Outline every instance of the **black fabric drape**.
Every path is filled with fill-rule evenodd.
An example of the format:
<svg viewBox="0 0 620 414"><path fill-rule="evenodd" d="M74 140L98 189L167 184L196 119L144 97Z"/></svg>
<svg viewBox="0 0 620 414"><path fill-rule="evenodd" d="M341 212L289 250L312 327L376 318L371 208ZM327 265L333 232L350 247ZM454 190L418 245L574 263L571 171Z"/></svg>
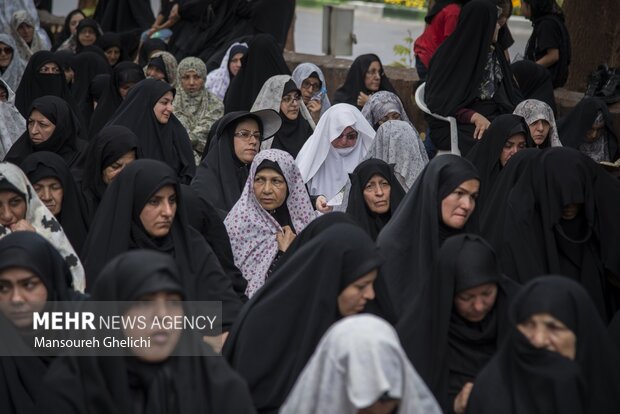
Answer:
<svg viewBox="0 0 620 414"><path fill-rule="evenodd" d="M288 32L294 17L296 0L256 0L251 2L251 21L256 34L264 33L272 35L278 44L281 50L283 50L287 40Z"/></svg>
<svg viewBox="0 0 620 414"><path fill-rule="evenodd" d="M479 375L470 397L467 413L492 413L611 413L620 411L620 398L617 390L620 383L620 357L608 335L588 295L580 286L564 277L549 275L533 280L525 286L514 299L509 311L510 333L508 340L504 341L497 354ZM517 324L525 322L531 315L547 313L559 320L576 335L576 354L574 360L547 349L534 347L518 329Z"/></svg>
<svg viewBox="0 0 620 414"><path fill-rule="evenodd" d="M93 113L90 123L89 132L89 137L91 140L112 117L123 101L119 91L121 86L131 83L135 84L145 79L144 71L140 66L132 62L120 62L114 68L109 82Z"/></svg>
<svg viewBox="0 0 620 414"><path fill-rule="evenodd" d="M220 358L213 356L213 352L194 332L184 332L173 353L183 347L185 353L193 356L180 356L172 355L163 361L154 363L144 362L132 355L121 357L84 356L80 357L63 356L52 365L45 380L45 389L39 405L44 411L54 413L156 413L252 413L253 409L248 390L242 379ZM182 297L187 297L183 281L185 276L169 256L151 251L138 250L123 254L109 263L102 271L93 290L93 301L131 301L140 299L141 295L163 291L180 293ZM123 313L119 306L118 315Z"/></svg>
<svg viewBox="0 0 620 414"><path fill-rule="evenodd" d="M157 51L169 51L169 47L163 40L155 38L146 40L142 45L140 49L139 56L139 61L138 63L141 68L147 65L151 55Z"/></svg>
<svg viewBox="0 0 620 414"><path fill-rule="evenodd" d="M161 124L155 116L153 109L160 98L169 91L175 94L175 89L167 83L156 79L145 79L134 86L130 91L110 120L107 125L119 125L127 127L135 133L139 138L137 152L138 158L148 158L163 161L176 171L181 183L189 183L194 175L196 169L190 140L186 130L173 113L166 124Z"/></svg>
<svg viewBox="0 0 620 414"><path fill-rule="evenodd" d="M346 212L353 217L360 226L375 240L381 230L389 220L405 196L405 192L400 184L394 175L393 166L388 165L385 161L372 158L359 164L350 175L351 187ZM390 207L389 211L383 214L379 214L371 212L366 203L364 196L364 189L366 185L374 175L379 175L388 181L390 185Z"/></svg>
<svg viewBox="0 0 620 414"><path fill-rule="evenodd" d="M390 220L381 231L377 239L377 243L387 259L381 269L381 276L376 285L377 304L381 305L381 297L393 307L396 317L401 315L406 303L416 296L426 275L431 273L440 247L447 235L457 234L464 231L477 232L477 213L475 209L463 230L448 229L442 220L441 209L442 200L461 184L470 179L480 179L475 166L465 159L457 156L448 154L436 157L427 165L402 201Z"/></svg>
<svg viewBox="0 0 620 414"><path fill-rule="evenodd" d="M265 284L246 305L235 324L224 346L223 353L233 368L239 372L248 384L258 413L276 413L294 384L324 333L340 316L337 301L338 294L350 284L380 265L381 258L375 245L367 234L357 226L349 224L335 224L299 250L269 278Z"/></svg>
<svg viewBox="0 0 620 414"><path fill-rule="evenodd" d="M552 80L548 70L542 66L528 60L523 60L512 63L510 67L515 78L523 99L535 99L547 103L552 109L554 114L557 116L557 108L555 100L554 91Z"/></svg>
<svg viewBox="0 0 620 414"><path fill-rule="evenodd" d="M82 128L76 116L66 102L60 98L55 96L44 96L34 100L26 116L27 119L33 110L37 110L51 122L55 125L55 129L51 136L45 141L39 144L34 145L30 138L28 130L16 141L7 154L4 160L18 165L22 163L26 157L32 153L40 151L48 151L53 152L61 156L68 166L73 169L79 168L80 158L81 152L86 148L86 143L82 138Z"/></svg>
<svg viewBox="0 0 620 414"><path fill-rule="evenodd" d="M370 96L372 92L367 89L365 85L365 77L369 67L375 61L379 62L380 66L381 80L379 90L384 90L397 94L384 72L384 68L378 56L374 54L365 54L359 56L354 60L349 69L344 84L335 92L332 104L343 103L351 104L361 110L362 107L357 106L357 99L361 91Z"/></svg>
<svg viewBox="0 0 620 414"><path fill-rule="evenodd" d="M248 52L242 59L242 66L238 73L231 81L224 99L224 105L226 113L243 110L250 110L259 92L266 80L275 75L281 75L285 74L290 75L290 71L284 59L275 39L270 35L266 34L260 34L253 37L248 46Z"/></svg>
<svg viewBox="0 0 620 414"><path fill-rule="evenodd" d="M466 158L475 165L479 173L481 181L481 187L477 201L484 208L486 199L493 191L496 182L505 167L502 167L499 159L506 141L511 137L510 133L515 129L520 129L525 136L527 148L535 146L530 133L529 127L524 118L518 115L509 114L505 114L497 117L485 132L481 140L478 141L469 152Z"/></svg>
<svg viewBox="0 0 620 414"><path fill-rule="evenodd" d="M152 25L155 20L151 6L150 1L146 0L134 0L130 1L118 0L99 0L95 11L94 18L100 25L103 31L108 32L121 32L136 29L146 30Z"/></svg>
<svg viewBox="0 0 620 414"><path fill-rule="evenodd" d="M445 412L452 412L454 399L466 382L473 382L478 373L490 359L506 333L507 312L509 301L518 288L516 284L502 275L496 256L491 246L479 236L471 234L462 234L448 238L439 250L433 271L423 276L422 287L413 299L408 301L402 317L396 327L405 351L418 372L432 391ZM487 315L479 322L466 321L453 306L455 296L464 290L491 283L496 284L497 292L495 303Z"/></svg>
<svg viewBox="0 0 620 414"><path fill-rule="evenodd" d="M119 34L115 33L108 32L103 34L98 40L97 45L105 52L109 49L116 47L120 49L120 55L119 59L115 65L111 65L114 67L120 62L125 61L129 59L126 49L123 45L123 40Z"/></svg>
<svg viewBox="0 0 620 414"><path fill-rule="evenodd" d="M190 225L202 235L213 250L224 270L231 280L233 288L243 302L248 301L245 293L247 281L234 263L234 259L230 239L223 222L217 210L207 201L199 197L195 190L191 187L187 185L181 185L181 189L186 205Z"/></svg>
<svg viewBox="0 0 620 414"><path fill-rule="evenodd" d="M56 178L61 184L63 190L62 207L58 216L56 216L75 251L79 254L81 250L88 231L88 217L84 202L80 192L71 172L65 161L58 155L54 153L46 151L40 151L31 154L25 158L20 167L27 176L30 182L34 185L42 179L49 178Z"/></svg>
<svg viewBox="0 0 620 414"><path fill-rule="evenodd" d="M273 149L279 149L288 152L294 159L296 157L308 138L314 131L306 119L302 117L301 112L296 120L290 120L280 112L280 116L282 120L282 125L280 129L274 137L271 147Z"/></svg>
<svg viewBox="0 0 620 414"><path fill-rule="evenodd" d="M91 52L81 52L75 58L73 67L75 75L72 87L72 92L76 103L80 111L81 118L84 122L83 127L88 131L90 120L93 114L94 108L92 97L89 92L91 83L96 76L102 74L111 74L112 72L106 60L95 53Z"/></svg>
<svg viewBox="0 0 620 414"><path fill-rule="evenodd" d="M123 169L106 190L91 226L83 251L87 282L91 289L99 272L110 259L130 249L143 248L159 250L170 254L174 257L183 277L182 283L189 300L205 300L222 301L223 317L223 325L226 330L235 319L241 306L241 302L233 290L230 279L224 274L217 258L202 236L190 226L187 216L177 177L172 170L162 162L148 159L141 159L133 162ZM149 236L143 228L139 216L141 211L152 195L165 185L173 185L175 189L177 210L168 236L157 239Z"/></svg>

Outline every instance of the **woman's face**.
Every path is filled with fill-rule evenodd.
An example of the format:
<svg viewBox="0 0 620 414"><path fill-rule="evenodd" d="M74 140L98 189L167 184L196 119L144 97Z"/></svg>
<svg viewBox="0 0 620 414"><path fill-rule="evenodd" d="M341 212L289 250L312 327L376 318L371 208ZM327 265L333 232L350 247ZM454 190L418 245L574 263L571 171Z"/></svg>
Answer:
<svg viewBox="0 0 620 414"><path fill-rule="evenodd" d="M243 53L238 53L229 59L228 67L230 72L233 76L233 77L237 75L242 65L241 61L243 57Z"/></svg>
<svg viewBox="0 0 620 414"><path fill-rule="evenodd" d="M200 76L195 70L187 70L181 77L181 86L184 91L190 93L198 92L204 88L205 79Z"/></svg>
<svg viewBox="0 0 620 414"><path fill-rule="evenodd" d="M401 119L401 115L399 112L393 111L394 112L390 112L378 121L379 126L380 125L391 120L399 120Z"/></svg>
<svg viewBox="0 0 620 414"><path fill-rule="evenodd" d="M256 173L253 185L254 194L257 200L263 209L270 211L277 209L285 202L288 189L286 181L283 176L273 169L265 168Z"/></svg>
<svg viewBox="0 0 620 414"><path fill-rule="evenodd" d="M28 44L30 45L33 39L34 33L34 27L26 23L22 23L18 26L17 31L18 35Z"/></svg>
<svg viewBox="0 0 620 414"><path fill-rule="evenodd" d="M390 399L386 401L380 401L382 400L377 401L370 406L357 411L358 414L390 414L394 413L400 402L400 399Z"/></svg>
<svg viewBox="0 0 620 414"><path fill-rule="evenodd" d="M162 70L157 67L152 65L148 65L146 72L147 77L160 80L165 81L166 76L164 72Z"/></svg>
<svg viewBox="0 0 620 414"><path fill-rule="evenodd" d="M60 74L61 72L60 68L56 63L52 62L48 62L43 65L39 68L39 73L42 74Z"/></svg>
<svg viewBox="0 0 620 414"><path fill-rule="evenodd" d="M364 82L366 89L372 92L376 92L379 90L380 86L382 72L381 65L379 61L373 61L368 68L365 74Z"/></svg>
<svg viewBox="0 0 620 414"><path fill-rule="evenodd" d="M309 77L302 81L301 89L301 94L305 104L308 104L313 95L321 90L322 84L319 78L313 77Z"/></svg>
<svg viewBox="0 0 620 414"><path fill-rule="evenodd" d="M575 219L583 207L583 203L572 203L564 206L562 210L562 216L561 214L562 219L567 220L571 220Z"/></svg>
<svg viewBox="0 0 620 414"><path fill-rule="evenodd" d="M133 149L128 152L124 154L118 159L110 165L104 168L102 172L102 179L105 184L109 185L116 177L127 165L136 160L136 153Z"/></svg>
<svg viewBox="0 0 620 414"><path fill-rule="evenodd" d="M589 129L586 133L585 142L590 143L594 142L599 139L604 128L604 124L593 124L591 129Z"/></svg>
<svg viewBox="0 0 620 414"><path fill-rule="evenodd" d="M78 39L79 43L83 46L88 46L92 45L96 42L97 38L97 35L94 29L90 27L85 27L79 32L78 37Z"/></svg>
<svg viewBox="0 0 620 414"><path fill-rule="evenodd" d="M534 347L551 351L556 352L569 359L574 360L576 353L576 335L562 322L550 314L546 313L536 313L516 326L519 330L529 341Z"/></svg>
<svg viewBox="0 0 620 414"><path fill-rule="evenodd" d="M480 184L479 180L475 179L470 179L462 183L441 201L441 208L442 220L445 225L451 228L459 230L464 227L475 208L479 190Z"/></svg>
<svg viewBox="0 0 620 414"><path fill-rule="evenodd" d="M1 83L0 85L0 102L7 102L8 100L8 91Z"/></svg>
<svg viewBox="0 0 620 414"><path fill-rule="evenodd" d="M54 216L58 216L62 209L62 204L64 192L61 182L57 178L53 178L44 178L33 184L33 186L38 196L41 200Z"/></svg>
<svg viewBox="0 0 620 414"><path fill-rule="evenodd" d="M376 279L378 273L377 269L374 269L358 279L346 287L339 295L337 299L338 307L340 314L344 317L353 315L362 312L367 302L374 299L375 295L373 284Z"/></svg>
<svg viewBox="0 0 620 414"><path fill-rule="evenodd" d="M530 132L533 140L537 146L542 145L547 138L550 130L550 125L548 121L544 119L539 119L529 125Z"/></svg>
<svg viewBox="0 0 620 414"><path fill-rule="evenodd" d="M173 102L174 97L172 91L168 91L157 101L153 109L155 116L157 120L160 124L167 124L172 114L174 109Z"/></svg>
<svg viewBox="0 0 620 414"><path fill-rule="evenodd" d="M36 145L40 144L46 141L51 137L55 130L56 126L38 110L34 109L31 113L28 120L28 128L29 136L33 144Z"/></svg>
<svg viewBox="0 0 620 414"><path fill-rule="evenodd" d="M70 32L71 34L75 34L79 22L85 18L83 14L79 13L75 13L71 18L69 22L69 26Z"/></svg>
<svg viewBox="0 0 620 414"><path fill-rule="evenodd" d="M500 164L503 168L510 158L520 150L525 149L526 145L526 140L525 135L521 134L516 134L507 139L505 142L499 157Z"/></svg>
<svg viewBox="0 0 620 414"><path fill-rule="evenodd" d="M17 328L27 328L32 326L33 312L38 312L43 310L47 299L47 289L41 279L30 270L18 267L13 267L0 271L0 309L6 318L10 320Z"/></svg>
<svg viewBox="0 0 620 414"><path fill-rule="evenodd" d="M12 225L25 218L27 209L27 205L25 199L19 194L13 191L0 191L0 224L9 228Z"/></svg>
<svg viewBox="0 0 620 414"><path fill-rule="evenodd" d="M491 310L495 304L497 293L497 283L487 283L472 288L461 291L454 296L453 303L458 314L466 320L470 322L481 322Z"/></svg>
<svg viewBox="0 0 620 414"><path fill-rule="evenodd" d="M10 64L12 60L13 56L13 49L6 44L1 42L0 43L0 69L4 69L8 67Z"/></svg>
<svg viewBox="0 0 620 414"><path fill-rule="evenodd" d="M363 196L368 209L375 214L384 214L390 211L390 202L391 186L387 179L380 175L375 173L363 188Z"/></svg>
<svg viewBox="0 0 620 414"><path fill-rule="evenodd" d="M237 158L244 164L250 164L259 150L261 132L257 121L251 118L247 118L236 124L234 136L234 151Z"/></svg>
<svg viewBox="0 0 620 414"><path fill-rule="evenodd" d="M292 91L287 94L283 96L280 105L280 110L283 115L288 119L292 121L297 119L299 115L300 110L300 106L301 96L299 91Z"/></svg>
<svg viewBox="0 0 620 414"><path fill-rule="evenodd" d="M352 126L347 126L338 137L331 142L332 147L338 149L349 148L355 146L358 138L358 133Z"/></svg>
<svg viewBox="0 0 620 414"><path fill-rule="evenodd" d="M123 328L124 337L149 339L150 347L136 347L131 349L132 353L139 359L151 363L157 363L166 360L173 352L181 335L181 329L174 329L173 325L168 326L162 321L183 317L184 313L181 295L175 292L169 292L161 291L140 296L136 301L123 315L130 320L144 320L145 328L137 324L130 328ZM156 318L160 323L155 323Z"/></svg>
<svg viewBox="0 0 620 414"><path fill-rule="evenodd" d="M160 238L166 236L169 232L173 223L177 207L177 197L175 189L173 185L165 185L154 194L147 202L141 211L140 218L142 224L148 235L155 238Z"/></svg>
<svg viewBox="0 0 620 414"><path fill-rule="evenodd" d="M136 84L133 82L129 82L121 84L118 90L121 97L124 100L129 92L130 88L134 86Z"/></svg>
<svg viewBox="0 0 620 414"><path fill-rule="evenodd" d="M116 46L112 46L104 51L107 60L109 65L113 66L117 64L120 58L121 52L120 48Z"/></svg>

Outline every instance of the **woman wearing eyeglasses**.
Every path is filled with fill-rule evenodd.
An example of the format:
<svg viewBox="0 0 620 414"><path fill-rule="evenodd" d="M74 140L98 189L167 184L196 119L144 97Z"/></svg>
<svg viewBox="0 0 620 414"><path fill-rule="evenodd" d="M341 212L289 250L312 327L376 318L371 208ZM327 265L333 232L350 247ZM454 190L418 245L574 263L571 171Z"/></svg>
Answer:
<svg viewBox="0 0 620 414"><path fill-rule="evenodd" d="M320 68L314 64L306 62L298 65L294 70L292 74L292 78L301 92L303 101L316 124L319 119L331 105L327 92L327 88L325 78Z"/></svg>
<svg viewBox="0 0 620 414"><path fill-rule="evenodd" d="M361 110L372 94L381 90L385 90L396 93L385 73L381 62L378 56L374 54L366 54L357 57L352 64L347 75L345 82L336 92L334 98L334 103L347 103L356 106Z"/></svg>
<svg viewBox="0 0 620 414"><path fill-rule="evenodd" d="M271 109L252 112L244 111L237 111L227 114L219 120L215 136L210 143L207 154L199 167L191 185L199 196L210 203L219 210L223 219L240 197L244 186L249 174L250 165L259 151L261 140L272 137L280 128L282 121L278 113Z"/></svg>
<svg viewBox="0 0 620 414"><path fill-rule="evenodd" d="M261 145L261 149L275 148L285 151L295 158L304 144L315 128L315 124L303 100L301 91L289 75L277 75L268 79L263 86L252 107L253 111L264 109L272 109L278 112L282 120L282 126L273 138L264 140Z"/></svg>

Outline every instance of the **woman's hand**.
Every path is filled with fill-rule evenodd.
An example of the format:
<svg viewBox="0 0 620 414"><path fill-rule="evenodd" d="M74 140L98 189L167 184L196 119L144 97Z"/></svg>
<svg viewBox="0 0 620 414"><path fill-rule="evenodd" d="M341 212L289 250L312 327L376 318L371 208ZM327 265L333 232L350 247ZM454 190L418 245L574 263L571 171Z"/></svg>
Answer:
<svg viewBox="0 0 620 414"><path fill-rule="evenodd" d="M455 414L464 414L467 407L469 397L473 388L473 382L467 382L456 397L454 401L453 407Z"/></svg>
<svg viewBox="0 0 620 414"><path fill-rule="evenodd" d="M276 238L278 245L278 249L283 252L287 252L286 251L294 240L296 236L291 227L287 225L283 227L281 233L276 234Z"/></svg>
<svg viewBox="0 0 620 414"><path fill-rule="evenodd" d="M362 92L360 92L357 99L357 106L362 107L364 106L369 99L369 95L366 94Z"/></svg>
<svg viewBox="0 0 620 414"><path fill-rule="evenodd" d="M9 226L11 230L11 231L15 232L22 231L27 231L36 232L36 229L28 222L24 219L22 219Z"/></svg>
<svg viewBox="0 0 620 414"><path fill-rule="evenodd" d="M491 122L485 117L479 113L475 113L471 119L471 123L475 125L475 129L473 137L478 140L481 139L484 133L488 128Z"/></svg>
<svg viewBox="0 0 620 414"><path fill-rule="evenodd" d="M316 210L323 214L331 212L334 208L332 207L327 204L327 200L325 196L322 195L317 197L315 205Z"/></svg>

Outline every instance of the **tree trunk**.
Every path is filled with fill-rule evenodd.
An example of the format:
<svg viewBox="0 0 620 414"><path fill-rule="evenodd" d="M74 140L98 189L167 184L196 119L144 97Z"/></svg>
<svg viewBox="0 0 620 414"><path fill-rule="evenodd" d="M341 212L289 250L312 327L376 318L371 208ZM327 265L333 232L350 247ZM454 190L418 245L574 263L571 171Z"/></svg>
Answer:
<svg viewBox="0 0 620 414"><path fill-rule="evenodd" d="M618 21L620 14L620 0L564 0L563 8L566 16L566 24L571 40L572 58L569 69L569 76L566 88L572 90L585 91L588 74L600 64L605 63L612 67L620 67L620 25Z"/></svg>

